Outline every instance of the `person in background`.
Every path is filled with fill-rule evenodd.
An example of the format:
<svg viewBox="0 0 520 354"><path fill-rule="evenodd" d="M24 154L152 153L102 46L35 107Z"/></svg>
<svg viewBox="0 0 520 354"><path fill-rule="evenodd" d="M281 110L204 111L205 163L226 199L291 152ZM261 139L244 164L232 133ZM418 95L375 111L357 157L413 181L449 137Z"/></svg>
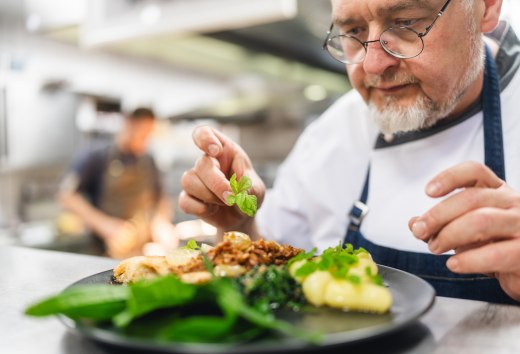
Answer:
<svg viewBox="0 0 520 354"><path fill-rule="evenodd" d="M143 254L143 247L153 242L161 245L166 249L174 249L178 243L175 233L174 226L171 222L172 210L168 197L164 194L158 170L152 157L146 153L149 139L154 129L156 119L153 111L146 108L138 108L124 117L122 128L115 137L114 143L107 146L91 148L81 152L74 162L70 171L63 180L58 196L58 200L62 207L80 217L93 233L96 241L101 247L101 253L114 258L123 258Z"/></svg>
<svg viewBox="0 0 520 354"><path fill-rule="evenodd" d="M199 127L193 132L194 143L205 153L183 177L179 203L182 210L200 217L223 231L233 229L310 249L315 246L321 251L341 240L367 249L377 263L401 269L422 277L433 285L438 295L520 305L520 117L517 110L520 97L520 43L509 24L499 21L502 0L332 0L332 24L323 45L334 59L344 63L353 88L307 128L278 172L273 188L267 191L243 149L221 133L208 127ZM256 195L261 206L253 220L225 203L230 192L229 178L233 174L249 176L254 184L250 192Z"/></svg>

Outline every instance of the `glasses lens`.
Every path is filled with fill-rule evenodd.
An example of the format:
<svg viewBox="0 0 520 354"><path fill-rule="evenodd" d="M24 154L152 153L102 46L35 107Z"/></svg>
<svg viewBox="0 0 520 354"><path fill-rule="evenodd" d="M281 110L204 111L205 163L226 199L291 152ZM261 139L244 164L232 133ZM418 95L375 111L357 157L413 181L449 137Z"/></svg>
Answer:
<svg viewBox="0 0 520 354"><path fill-rule="evenodd" d="M382 46L390 54L399 58L411 58L420 54L424 47L423 39L412 29L404 27L399 28L391 28L382 33L380 40Z"/></svg>
<svg viewBox="0 0 520 354"><path fill-rule="evenodd" d="M327 49L331 56L337 60L344 63L349 64L354 64L362 62L365 56L366 52L364 47L362 43L358 40L356 38L343 35L335 36L328 40L327 45Z"/></svg>

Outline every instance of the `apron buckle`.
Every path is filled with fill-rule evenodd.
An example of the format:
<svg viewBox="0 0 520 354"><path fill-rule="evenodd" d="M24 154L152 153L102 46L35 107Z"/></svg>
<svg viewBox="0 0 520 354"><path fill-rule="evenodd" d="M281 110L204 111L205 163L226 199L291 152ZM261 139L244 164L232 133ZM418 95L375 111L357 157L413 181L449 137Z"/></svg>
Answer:
<svg viewBox="0 0 520 354"><path fill-rule="evenodd" d="M353 231L359 231L362 222L369 210L368 206L364 203L360 201L355 201L349 215L350 220L349 229Z"/></svg>

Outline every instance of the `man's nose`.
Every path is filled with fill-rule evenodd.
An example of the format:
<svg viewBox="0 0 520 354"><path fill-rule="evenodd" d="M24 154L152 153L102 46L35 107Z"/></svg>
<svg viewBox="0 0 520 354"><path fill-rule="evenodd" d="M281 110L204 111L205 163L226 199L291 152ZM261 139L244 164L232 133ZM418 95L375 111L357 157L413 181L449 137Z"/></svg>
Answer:
<svg viewBox="0 0 520 354"><path fill-rule="evenodd" d="M400 59L393 56L386 52L379 41L375 41L367 44L367 49L366 56L363 62L363 66L365 73L372 75L382 75L388 68L399 65Z"/></svg>

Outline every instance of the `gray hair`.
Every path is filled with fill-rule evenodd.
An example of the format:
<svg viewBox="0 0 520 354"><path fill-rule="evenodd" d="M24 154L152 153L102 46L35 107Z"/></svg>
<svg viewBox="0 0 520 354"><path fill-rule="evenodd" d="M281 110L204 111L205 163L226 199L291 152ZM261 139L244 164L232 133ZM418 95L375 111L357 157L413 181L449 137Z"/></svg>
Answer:
<svg viewBox="0 0 520 354"><path fill-rule="evenodd" d="M470 12L474 4L474 0L461 0L461 2L465 12L468 13Z"/></svg>

